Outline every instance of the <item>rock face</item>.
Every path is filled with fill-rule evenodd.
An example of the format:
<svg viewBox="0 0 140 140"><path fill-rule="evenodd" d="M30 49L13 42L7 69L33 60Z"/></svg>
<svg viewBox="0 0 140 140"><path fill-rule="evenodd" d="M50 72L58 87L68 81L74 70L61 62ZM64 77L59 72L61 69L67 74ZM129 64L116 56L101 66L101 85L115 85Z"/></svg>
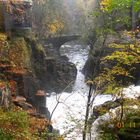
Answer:
<svg viewBox="0 0 140 140"><path fill-rule="evenodd" d="M68 85L73 81L76 79L77 70L76 69L75 65L67 61L69 60L56 54L55 50L44 49L42 45L30 39L26 39L27 44L30 46L30 60L31 67L29 72L25 75L20 77L18 81L19 82L20 80L20 92L19 92L21 95L26 97L29 103L33 104L41 114L46 114L46 118L50 116L48 109L44 106L46 106L46 96L39 96L41 97L34 95L36 94L38 90L43 90L48 93L53 92L59 93L65 89L67 90L65 91L69 91L72 89ZM68 87L70 88L66 88L68 86Z"/></svg>
<svg viewBox="0 0 140 140"><path fill-rule="evenodd" d="M59 50L62 44L63 44L67 41L76 39L78 37L76 36L69 38L67 40L67 38L63 40L63 38L59 40L59 38L55 39L54 37L54 41L55 42L50 42L50 44L46 44L44 45L46 53L47 53L46 62L46 71L47 69L46 79L49 79L45 82L47 82L47 87L46 87L49 92L53 92L52 91L57 93L62 92L65 88L65 91L70 92L71 92L72 88L72 84L75 80L76 79L77 71L76 67L73 63L69 62L69 59L65 56L61 56ZM53 41L53 39L51 40L52 41ZM61 41L62 39L62 43Z"/></svg>
<svg viewBox="0 0 140 140"><path fill-rule="evenodd" d="M130 36L124 35L121 31L120 34L114 35L108 35L106 39L104 47L102 47L102 42L103 42L102 38L98 38L95 42L93 46L91 48L89 54L88 59L84 67L83 72L85 75L86 79L92 79L96 77L105 67L109 68L114 65L115 65L115 62L111 63L107 63L107 62L103 64L100 60L102 58L112 53L117 50L117 51L120 50L121 52L121 49L116 49L108 47L108 45L112 43L121 44L133 44L137 39ZM136 78L130 82L132 82L136 84L139 82L140 76L140 65L138 64L134 64L136 65L132 67L135 67L136 69L132 71L131 75ZM130 80L128 79L124 79L128 81ZM94 75L93 73L94 71Z"/></svg>
<svg viewBox="0 0 140 140"><path fill-rule="evenodd" d="M52 45L46 46L48 47L44 46L45 48L45 49L40 45L38 44L37 46L35 42L31 42L32 54L32 58L31 56L33 69L34 71L35 77L38 81L38 82L43 89L48 92L54 92L58 93L62 91L73 81L75 81L77 73L77 70L75 65L68 61L68 59L66 56L65 58L59 55L59 52L58 52L50 46ZM66 91L71 90L70 86L69 88L66 89Z"/></svg>
<svg viewBox="0 0 140 140"><path fill-rule="evenodd" d="M91 44L90 49L89 55L84 67L83 72L85 75L86 79L91 79L91 77L93 78L97 76L100 73L101 69L101 62L99 58L101 58L107 55L108 55L114 51L114 49L107 47L107 44L115 42L119 42L119 37L117 36L108 36L108 38L106 40L104 47L102 47L102 45L103 39L101 38L97 38L99 39L94 40L94 44ZM94 75L93 73L94 70ZM94 69L95 67L95 71Z"/></svg>
<svg viewBox="0 0 140 140"><path fill-rule="evenodd" d="M90 116L89 120L89 124L91 124L97 119L101 116L109 112L110 109L114 109L120 106L121 102L121 99L117 99L114 101L108 101L103 104L96 106L94 106L91 112L92 115Z"/></svg>
<svg viewBox="0 0 140 140"><path fill-rule="evenodd" d="M56 92L57 93L61 92L66 88L65 92L66 91L71 91L71 84L70 84L73 80L74 81L75 81L77 72L77 70L75 66L75 65L70 62L67 61L67 60L59 58L57 59L52 58L54 59L49 60L48 64L47 62L45 62L49 65L46 65L47 69L47 72L46 79L49 79L46 82L47 86L48 84L47 90L51 92L52 91ZM70 85L69 87L69 83Z"/></svg>
<svg viewBox="0 0 140 140"><path fill-rule="evenodd" d="M10 46L8 52L11 54L6 56L8 56L8 62L0 62L0 72L5 75L7 76L8 80L14 80L17 84L17 95L20 96L25 97L27 101L27 104L25 103L18 102L17 104L26 108L28 103L32 105L32 106L36 108L37 113L44 115L48 118L50 117L50 113L49 112L47 107L46 109L46 95L42 93L54 92L59 93L65 89L70 91L72 88L68 85L73 81L76 79L77 70L76 69L75 65L69 62L67 57L58 55L56 51L47 49L45 50L43 46L37 41L31 38L15 37L16 38L9 40L11 41L6 43ZM15 66L21 69L16 69L12 66L14 65ZM40 90L41 94L37 94ZM13 65L10 63L12 61ZM42 95L43 96L38 96L38 95ZM69 88L65 88L68 86Z"/></svg>

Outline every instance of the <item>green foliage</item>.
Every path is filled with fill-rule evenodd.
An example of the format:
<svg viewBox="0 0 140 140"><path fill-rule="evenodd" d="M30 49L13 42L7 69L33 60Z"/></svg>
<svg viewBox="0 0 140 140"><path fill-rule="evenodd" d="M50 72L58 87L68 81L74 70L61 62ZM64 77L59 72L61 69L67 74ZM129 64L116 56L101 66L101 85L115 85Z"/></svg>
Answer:
<svg viewBox="0 0 140 140"><path fill-rule="evenodd" d="M28 138L30 135L28 131L29 127L28 117L27 113L21 110L16 110L4 111L4 110L0 108L0 127L1 125L0 137L3 138L1 137L8 139L8 138L12 140L13 139L22 139L20 140L24 139L25 140L30 138Z"/></svg>
<svg viewBox="0 0 140 140"><path fill-rule="evenodd" d="M3 61L8 61L9 59L9 53L8 55L9 49L9 45L7 41L7 37L6 34L0 33L0 60Z"/></svg>
<svg viewBox="0 0 140 140"><path fill-rule="evenodd" d="M0 139L3 140L13 140L13 137L11 135L7 134L4 133L2 128L1 130L0 128Z"/></svg>
<svg viewBox="0 0 140 140"><path fill-rule="evenodd" d="M134 11L137 12L140 10L140 6L139 8L140 4L140 1L138 0L134 0L132 1L133 3Z"/></svg>
<svg viewBox="0 0 140 140"><path fill-rule="evenodd" d="M101 59L101 63L105 65L103 66L108 66L109 63L109 67L104 67L98 77L95 78L92 82L98 86L95 88L99 89L99 92L110 93L115 93L115 94L119 93L122 89L124 87L129 85L131 83L129 82L125 81L125 83L126 85L123 84L124 79L129 78L129 81L133 80L135 78L132 76L132 72L135 71L136 67L135 68L136 64L140 64L140 42L138 41L137 41L133 44L110 44L109 47L110 47L118 50L113 51L112 54L110 54L102 58ZM102 89L103 91L100 90Z"/></svg>
<svg viewBox="0 0 140 140"><path fill-rule="evenodd" d="M138 43L125 45L121 44L111 44L110 47L118 49L122 49L117 51L116 51L109 56L107 56L101 60L105 61L114 61L112 60L119 62L119 64L127 65L132 66L130 65L140 63L140 46L139 41Z"/></svg>
<svg viewBox="0 0 140 140"><path fill-rule="evenodd" d="M116 27L114 26L122 27L120 26L125 26L126 29L126 26L130 28L132 24L132 20L133 16L132 18L133 15L129 13L137 13L140 9L140 1L138 0L102 0L100 3L100 9L104 15L105 16L106 26L109 28L115 29Z"/></svg>
<svg viewBox="0 0 140 140"><path fill-rule="evenodd" d="M44 140L48 138L48 139L57 140L64 140L62 139L64 138L59 135L54 133L49 133L51 132L47 131L47 126L50 125L49 121L45 119L42 119L30 116L25 111L18 107L16 107L13 105L9 111L5 111L4 109L0 108L0 139L3 140L39 140Z"/></svg>
<svg viewBox="0 0 140 140"><path fill-rule="evenodd" d="M131 8L131 6L134 6L135 11L137 12L139 9L140 1L138 0L102 0L101 4L100 2L101 6L101 9L106 12L109 13L113 12L115 10L125 10L129 8Z"/></svg>
<svg viewBox="0 0 140 140"><path fill-rule="evenodd" d="M102 130L102 134L100 135L102 140L113 140L117 138L118 139L133 139L137 137L139 137L139 133L140 117L140 112L139 110L140 104L138 100L132 101L135 99L128 99L124 101L124 116L122 121L120 122L118 115L120 111L120 108L119 108L115 110L115 114L112 112L110 112L110 120L103 122L103 124L99 125L98 128L101 132ZM133 108L134 105L137 105L137 108ZM129 103L129 107L128 105Z"/></svg>
<svg viewBox="0 0 140 140"><path fill-rule="evenodd" d="M108 41L108 35L112 34L113 33L114 35L114 30L118 32L118 29L125 29L131 26L133 18L132 15L139 11L140 9L139 4L140 6L140 1L138 0L102 0L100 4L100 8L99 13L97 11L95 14L96 17L100 18L99 21L103 22L98 24L97 27L97 34L99 39L100 35L103 39L103 41L102 45L98 45L99 49L102 46L100 53L97 54L98 56L95 55L95 60L91 60L95 62L95 69L98 64L102 67L100 67L101 72L94 80L90 80L86 82L90 85L94 85L95 89L95 94L101 93L114 94L114 96L121 100L120 106L122 107L122 104L124 104L123 97L123 88L129 86L134 78L132 74L137 67L140 63L140 42L134 38L136 37L134 36L128 36L130 37L128 43L114 43L109 45L108 47L110 47L113 52L110 54L100 59L99 57L100 57L105 54L104 52L104 48L107 45ZM112 140L116 139L115 134L116 136L116 128L114 128L115 124L116 123L120 121L124 115L123 109L119 107L119 110L116 116L109 113L112 118L112 122L108 122L103 126L106 133L104 133L102 138L105 140ZM130 110L133 112L128 106L128 102L123 106L130 114ZM104 109L100 115L104 114L105 110ZM132 105L136 105L135 101ZM92 74L96 76L96 73ZM127 116L128 113L124 114ZM133 41L130 39L134 39ZM99 54L102 53L101 55Z"/></svg>
<svg viewBox="0 0 140 140"><path fill-rule="evenodd" d="M24 68L30 68L30 56L31 54L29 46L28 47L27 42L23 39L25 38L16 38L12 40L10 44L9 57L10 62L17 67Z"/></svg>
<svg viewBox="0 0 140 140"><path fill-rule="evenodd" d="M63 17L64 9L62 7L62 0L52 0L54 1L48 0L34 0L33 3L33 16L34 14L33 23L33 28L35 32L38 36L38 38L44 38L50 36L60 35L65 32L65 22ZM39 28L40 27L42 28Z"/></svg>
<svg viewBox="0 0 140 140"><path fill-rule="evenodd" d="M37 49L38 53L42 54L44 57L47 57L47 55L45 51L45 48L40 44L36 44L35 47Z"/></svg>
<svg viewBox="0 0 140 140"><path fill-rule="evenodd" d="M12 67L19 68L25 68L30 69L30 58L31 52L29 46L28 47L26 40L25 42L24 38L15 38L10 41L7 40L7 36L4 34L0 33L0 58L1 62L8 62L8 65L9 63Z"/></svg>

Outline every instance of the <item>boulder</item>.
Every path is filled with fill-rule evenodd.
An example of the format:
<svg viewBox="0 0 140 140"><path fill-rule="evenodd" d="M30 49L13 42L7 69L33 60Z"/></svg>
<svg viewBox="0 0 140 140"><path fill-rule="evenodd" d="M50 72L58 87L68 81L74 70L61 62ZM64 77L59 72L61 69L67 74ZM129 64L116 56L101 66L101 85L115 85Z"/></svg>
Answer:
<svg viewBox="0 0 140 140"><path fill-rule="evenodd" d="M114 101L108 101L103 104L99 105L100 106L95 106L93 109L93 113L97 118L102 115L106 113L111 109L115 109L116 107L120 106L121 102L121 99L118 99Z"/></svg>
<svg viewBox="0 0 140 140"><path fill-rule="evenodd" d="M42 116L43 115L47 118L49 119L50 117L50 113L47 107L42 106L39 106L38 110L39 108L39 112Z"/></svg>
<svg viewBox="0 0 140 140"><path fill-rule="evenodd" d="M14 97L13 96L12 101L15 105L20 107L25 110L27 110L34 109L34 108L30 103L26 102L26 98L25 98L21 96L16 96L18 97Z"/></svg>

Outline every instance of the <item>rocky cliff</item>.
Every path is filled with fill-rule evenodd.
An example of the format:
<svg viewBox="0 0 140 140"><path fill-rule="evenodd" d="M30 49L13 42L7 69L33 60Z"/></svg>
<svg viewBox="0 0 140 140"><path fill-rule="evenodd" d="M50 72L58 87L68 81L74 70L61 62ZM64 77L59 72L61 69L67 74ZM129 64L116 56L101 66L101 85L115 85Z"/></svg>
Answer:
<svg viewBox="0 0 140 140"><path fill-rule="evenodd" d="M110 47L110 44L119 44L129 46L129 45L134 43L139 42L138 34L136 35L132 32L123 31L122 33L122 31L116 34L108 34L104 40L102 37L97 38L93 45L92 43L92 45L89 54L88 59L84 67L83 71L85 75L86 79L93 79L99 75L101 71L105 68L110 68L115 65L116 65L116 63L115 61L111 63L110 62L102 63L102 58L111 54L114 52L119 51L121 52L123 50L119 48L114 48ZM133 83L137 84L139 83L140 75L140 67L139 63L132 65L131 68L134 67L134 70L131 71L131 75L135 78L133 79L125 79L127 82L127 80ZM125 69L129 69L131 67L129 67ZM103 44L104 42L104 46ZM124 82L123 84L125 84Z"/></svg>
<svg viewBox="0 0 140 140"><path fill-rule="evenodd" d="M11 80L13 80L17 83L16 90L16 96L22 96L26 98L27 103L31 104L36 108L38 113L44 115L48 118L50 117L50 113L46 107L46 93L54 92L58 93L65 89L68 86L67 90L71 89L68 85L75 80L77 71L75 65L69 62L68 63L68 59L61 56L55 55L55 50L53 54L53 56L48 50L50 49L44 49L43 45L40 44L36 39L24 37L14 37L9 40L7 39L6 35L4 35L5 39L0 41L4 44L0 51L2 53L1 57L2 57L0 62L1 66L0 65L1 76L0 78L1 82L5 81L7 82ZM7 51L6 49L7 46Z"/></svg>

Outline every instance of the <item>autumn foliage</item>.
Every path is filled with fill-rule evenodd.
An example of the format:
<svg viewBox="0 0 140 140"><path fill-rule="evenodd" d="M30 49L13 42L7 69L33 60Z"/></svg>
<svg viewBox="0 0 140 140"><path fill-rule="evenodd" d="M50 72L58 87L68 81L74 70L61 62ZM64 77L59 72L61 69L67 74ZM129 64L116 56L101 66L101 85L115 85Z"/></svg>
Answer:
<svg viewBox="0 0 140 140"><path fill-rule="evenodd" d="M18 140L37 140L42 139L40 138L45 137L43 138L44 140L46 136L47 138L47 125L49 125L49 121L48 121L45 119L41 119L29 116L25 111L18 107L13 106L9 111L4 111L4 110L0 108L0 127L1 125L0 132L0 138L6 138Z"/></svg>

